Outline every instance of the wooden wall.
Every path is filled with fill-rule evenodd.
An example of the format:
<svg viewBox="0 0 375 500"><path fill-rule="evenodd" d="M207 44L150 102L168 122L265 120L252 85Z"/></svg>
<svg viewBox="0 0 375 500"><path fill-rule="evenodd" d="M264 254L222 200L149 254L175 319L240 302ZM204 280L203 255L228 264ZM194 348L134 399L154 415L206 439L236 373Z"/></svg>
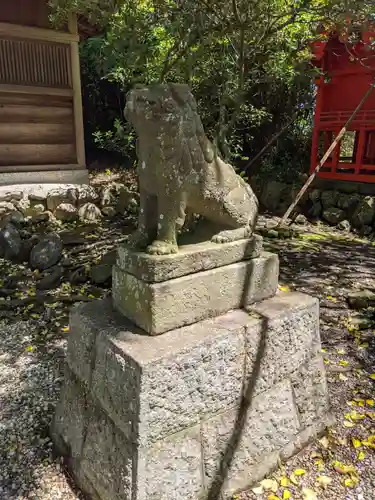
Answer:
<svg viewBox="0 0 375 500"><path fill-rule="evenodd" d="M20 166L64 164L76 164L77 162L74 127L73 106L73 101L71 97L64 96L42 95L2 92L0 90L0 167L16 165Z"/></svg>
<svg viewBox="0 0 375 500"><path fill-rule="evenodd" d="M50 28L48 0L0 0L0 22L4 22L42 28Z"/></svg>

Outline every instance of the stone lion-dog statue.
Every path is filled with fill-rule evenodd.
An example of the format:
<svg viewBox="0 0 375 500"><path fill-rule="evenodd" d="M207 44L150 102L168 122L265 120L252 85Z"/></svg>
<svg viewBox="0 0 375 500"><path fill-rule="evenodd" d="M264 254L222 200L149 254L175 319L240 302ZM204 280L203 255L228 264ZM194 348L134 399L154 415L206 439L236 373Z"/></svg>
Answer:
<svg viewBox="0 0 375 500"><path fill-rule="evenodd" d="M218 225L220 229L211 240L219 244L250 237L255 226L258 213L258 201L250 186L236 173L233 167L222 160L205 134L201 120L197 112L197 104L188 86L181 84L160 84L152 86L137 86L129 92L124 112L125 117L133 126L138 136L137 143L138 169L140 196L140 207L137 231L132 235L130 244L151 254L165 255L178 252L176 235L185 222L186 213L194 213Z"/></svg>

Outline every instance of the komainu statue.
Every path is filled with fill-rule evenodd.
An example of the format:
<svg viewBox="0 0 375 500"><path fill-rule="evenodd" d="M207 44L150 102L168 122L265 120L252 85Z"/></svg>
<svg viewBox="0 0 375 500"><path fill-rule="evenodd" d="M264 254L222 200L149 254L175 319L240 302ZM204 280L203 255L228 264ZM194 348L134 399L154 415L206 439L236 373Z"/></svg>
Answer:
<svg viewBox="0 0 375 500"><path fill-rule="evenodd" d="M137 86L129 93L124 113L135 129L138 137L137 144L138 168L140 195L140 212L137 232L132 236L132 244L153 254L168 254L178 252L176 233L184 224L186 213L199 214L220 227L211 240L218 243L229 242L248 237L252 234L258 214L258 200L249 185L237 174L232 166L224 162L217 154L213 146L206 136L198 113L196 102L188 86L180 84L162 84L148 87Z"/></svg>

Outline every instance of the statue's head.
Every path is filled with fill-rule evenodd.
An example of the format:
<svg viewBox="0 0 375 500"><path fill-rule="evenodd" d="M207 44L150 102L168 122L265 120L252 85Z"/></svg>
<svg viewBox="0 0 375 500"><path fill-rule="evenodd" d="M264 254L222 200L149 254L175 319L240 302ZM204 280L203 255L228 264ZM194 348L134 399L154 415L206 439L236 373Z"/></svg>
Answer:
<svg viewBox="0 0 375 500"><path fill-rule="evenodd" d="M157 125L165 124L170 125L176 125L183 119L184 109L187 104L192 105L196 107L194 99L187 85L177 84L160 84L146 87L137 85L129 92L124 113L126 118L137 128L141 127L145 121L153 123Z"/></svg>

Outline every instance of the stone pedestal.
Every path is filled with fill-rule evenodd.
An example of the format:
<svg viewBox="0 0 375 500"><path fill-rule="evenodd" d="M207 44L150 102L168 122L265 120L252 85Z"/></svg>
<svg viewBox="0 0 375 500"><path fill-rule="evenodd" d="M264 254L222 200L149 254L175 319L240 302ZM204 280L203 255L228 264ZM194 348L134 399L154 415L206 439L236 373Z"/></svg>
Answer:
<svg viewBox="0 0 375 500"><path fill-rule="evenodd" d="M262 478L282 459L291 455L324 429L329 419L327 392L319 335L319 313L317 300L299 293L276 294L277 258L269 254L261 254L247 262L231 262L233 255L224 262L202 258L193 275L180 277L178 264L170 264L168 274L161 275L159 266L150 267L143 258L130 253L119 253L114 290L116 309L110 299L74 307L71 317L65 380L52 428L53 439L61 453L68 458L70 467L78 485L95 500L213 500L213 493L218 485L224 498ZM214 272L217 286L210 287L208 296L199 292L207 312L194 300L198 312L191 310L192 304L185 303L188 313L174 312L163 305L163 287L174 308L183 297L175 283L184 278L188 291L197 281L204 282L201 274ZM147 291L142 297L146 320L122 288L135 278ZM237 286L245 286L243 295L228 282L227 287L234 292L221 301L221 292L224 281L238 277ZM158 336L149 335L115 309L126 310L131 318L152 333L168 332ZM238 305L262 298L266 294L275 296L239 309ZM267 279L253 278L261 267ZM125 274L125 265L129 274L123 282L116 276ZM251 295L248 291L250 282L257 283ZM173 324L194 323L171 329ZM172 321L163 315L176 316ZM158 308L164 311L158 317ZM230 273L233 266L238 270Z"/></svg>

